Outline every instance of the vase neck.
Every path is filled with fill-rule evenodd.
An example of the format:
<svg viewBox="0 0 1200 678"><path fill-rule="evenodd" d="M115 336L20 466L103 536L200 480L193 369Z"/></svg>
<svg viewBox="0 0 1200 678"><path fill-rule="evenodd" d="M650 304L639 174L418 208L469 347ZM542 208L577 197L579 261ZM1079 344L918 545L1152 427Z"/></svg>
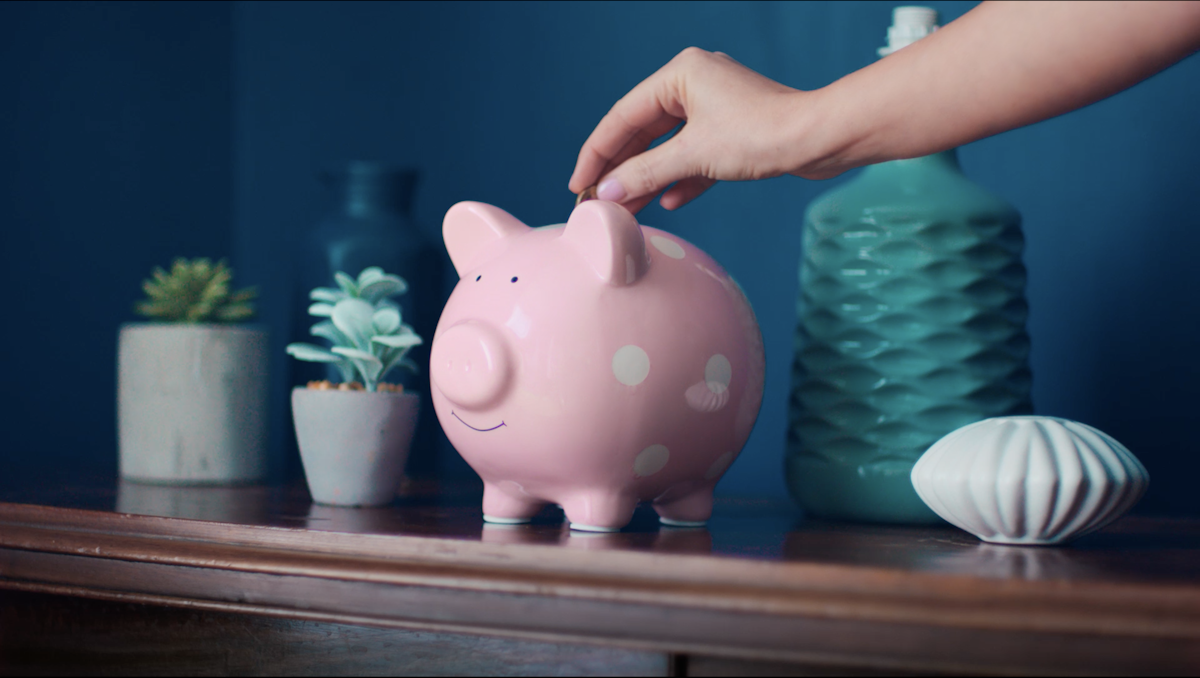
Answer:
<svg viewBox="0 0 1200 678"><path fill-rule="evenodd" d="M323 173L322 178L328 186L337 192L340 198L340 209L350 216L364 218L387 213L406 215L410 213L418 173L414 170L397 169L372 163L355 162L342 169Z"/></svg>

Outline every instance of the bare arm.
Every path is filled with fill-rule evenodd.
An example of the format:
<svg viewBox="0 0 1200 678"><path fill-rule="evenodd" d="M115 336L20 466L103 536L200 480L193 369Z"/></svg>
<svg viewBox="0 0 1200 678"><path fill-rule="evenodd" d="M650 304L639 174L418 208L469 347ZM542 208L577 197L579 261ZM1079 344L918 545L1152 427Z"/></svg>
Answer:
<svg viewBox="0 0 1200 678"><path fill-rule="evenodd" d="M616 103L584 144L568 187L576 193L600 180L602 198L617 200L636 212L672 183L661 203L674 210L720 180L744 180L791 174L808 178L828 178L858 166L936 152L1074 110L1132 86L1200 49L1200 2L987 2L982 4L930 36L821 89L807 92L789 88L751 71L723 54L687 49ZM682 121L688 123L671 139L647 152L650 143Z"/></svg>

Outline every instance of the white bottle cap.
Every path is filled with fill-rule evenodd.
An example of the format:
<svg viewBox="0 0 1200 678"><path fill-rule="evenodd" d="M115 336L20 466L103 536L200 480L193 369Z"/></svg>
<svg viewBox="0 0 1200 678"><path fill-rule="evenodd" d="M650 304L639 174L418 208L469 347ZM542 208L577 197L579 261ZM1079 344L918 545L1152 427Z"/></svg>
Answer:
<svg viewBox="0 0 1200 678"><path fill-rule="evenodd" d="M933 8L917 6L900 6L894 8L892 25L888 30L888 45L878 49L879 56L886 56L931 34L938 29L938 12Z"/></svg>

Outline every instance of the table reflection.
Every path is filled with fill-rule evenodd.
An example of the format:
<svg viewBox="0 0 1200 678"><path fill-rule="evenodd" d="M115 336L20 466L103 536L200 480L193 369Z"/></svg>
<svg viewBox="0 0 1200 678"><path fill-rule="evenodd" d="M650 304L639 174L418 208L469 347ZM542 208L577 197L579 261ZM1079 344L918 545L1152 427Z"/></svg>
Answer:
<svg viewBox="0 0 1200 678"><path fill-rule="evenodd" d="M305 523L306 527L318 530L370 534L386 533L394 529L396 521L396 510L393 506L377 507L349 507L318 504L314 502L310 504Z"/></svg>
<svg viewBox="0 0 1200 678"><path fill-rule="evenodd" d="M807 519L788 501L719 497L707 528L662 527L649 504L639 505L629 525L618 533L572 532L559 507L547 506L526 525L492 525L482 521L479 486L440 486L435 483L408 483L394 502L384 507L356 508L315 505L303 484L240 487L160 485L111 480L105 485L58 488L47 498L18 495L18 502L134 514L279 528L383 536L408 536L476 541L493 544L538 545L586 551L626 551L718 556L828 564L1024 580L1117 578L1191 581L1200 576L1200 522L1183 520L1127 518L1097 533L1060 547L993 546L949 525L916 527L843 523Z"/></svg>
<svg viewBox="0 0 1200 678"><path fill-rule="evenodd" d="M482 523L480 536L481 542L499 544L557 545L572 549L594 551L619 550L644 550L701 555L714 552L712 534L705 528L682 528L662 526L656 529L638 529L615 532L592 532L571 530L566 523L557 526L532 524L510 525Z"/></svg>
<svg viewBox="0 0 1200 678"><path fill-rule="evenodd" d="M221 486L184 486L162 485L120 480L117 488L115 510L119 513L147 515L219 522L257 524L267 520L269 513L268 507L269 489L262 486L225 487Z"/></svg>
<svg viewBox="0 0 1200 678"><path fill-rule="evenodd" d="M1027 580L1039 580L1091 574L1097 568L1087 560L1086 552L1068 547L1014 546L981 543L972 547L945 554L942 566L957 572L993 578L1013 578Z"/></svg>

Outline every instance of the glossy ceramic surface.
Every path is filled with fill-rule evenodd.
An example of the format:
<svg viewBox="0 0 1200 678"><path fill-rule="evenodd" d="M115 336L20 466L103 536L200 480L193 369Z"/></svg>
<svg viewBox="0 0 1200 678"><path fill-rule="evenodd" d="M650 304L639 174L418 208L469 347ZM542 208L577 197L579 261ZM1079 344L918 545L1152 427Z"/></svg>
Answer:
<svg viewBox="0 0 1200 678"><path fill-rule="evenodd" d="M913 464L935 441L961 426L990 417L1031 413L1030 342L1025 327L1028 308L1023 294L1027 274L1020 258L1024 242L1017 210L962 175L953 151L928 157L884 163L867 168L860 176L812 202L805 217L787 457L787 483L805 510L822 517L896 523L927 523L939 520L914 493L909 477Z"/></svg>
<svg viewBox="0 0 1200 678"><path fill-rule="evenodd" d="M451 207L444 221L445 244L461 279L445 307L432 343L430 372L434 408L450 441L485 482L483 513L492 522L526 522L547 503L560 504L575 529L616 530L628 523L638 501L650 500L665 524L701 524L711 516L713 487L739 453L754 425L762 398L764 363L761 335L751 307L737 283L711 258L679 237L637 223L632 214L614 203L592 200L576 206L567 224L533 229L497 207L470 201Z"/></svg>
<svg viewBox="0 0 1200 678"><path fill-rule="evenodd" d="M1150 479L1144 467L1126 448L1110 436L1090 426L1065 419L1031 416L988 419L956 430L933 445L914 467L910 478L921 499L942 518L990 543L1035 545L1062 543L1106 526L1129 510L1143 495Z"/></svg>

